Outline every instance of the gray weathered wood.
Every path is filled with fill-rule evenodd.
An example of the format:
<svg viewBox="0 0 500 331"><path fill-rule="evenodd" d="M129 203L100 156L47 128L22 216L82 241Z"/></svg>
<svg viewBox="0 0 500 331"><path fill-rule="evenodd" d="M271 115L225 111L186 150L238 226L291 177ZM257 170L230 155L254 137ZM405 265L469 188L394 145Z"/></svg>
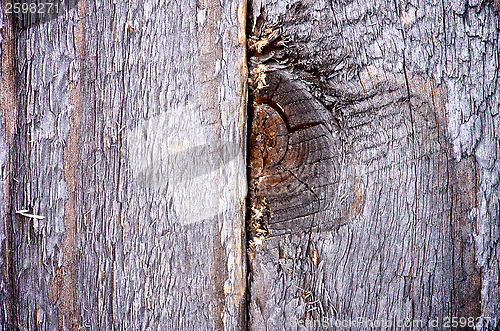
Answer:
<svg viewBox="0 0 500 331"><path fill-rule="evenodd" d="M2 130L0 162L3 171L1 253L0 313L2 329L42 330L236 330L245 328L245 246L244 223L246 184L246 74L245 43L246 5L244 1L172 1L158 0L136 1L81 1L55 19L13 31L11 17L6 16L2 45Z"/></svg>
<svg viewBox="0 0 500 331"><path fill-rule="evenodd" d="M271 101L261 103L259 97L266 88L266 77L281 72L292 78L287 84L307 86L308 92L340 123L329 138L331 148L341 152L332 154L335 174L320 174L324 178L335 178L331 206L311 214L294 216L272 220L273 207L268 209L265 223L253 213L249 220L249 230L257 220L267 232L253 233L249 254L249 330L268 330L323 329L336 322L347 328L369 330L371 321L393 328L401 323L412 323L414 329L445 329L445 317L496 318L496 326L500 320L499 253L500 220L499 211L499 91L498 86L499 30L498 10L491 1L303 1L263 0L251 2L249 16L252 83L254 87L254 113L265 110L269 118L283 110L279 100L295 98L293 89L264 96ZM295 187L303 186L304 199L298 206L312 201L307 186L318 196L330 196L321 185L311 182L306 167L302 177L298 176ZM250 195L262 199L275 196L275 186L251 187ZM283 189L282 201L275 201L274 209L294 210L288 203L297 190L288 193ZM265 182L268 176L278 176L283 168L270 168L261 181L259 172L250 170L252 182ZM298 165L307 165L318 151L309 151L308 155L289 155ZM300 224L332 224L335 228L308 229ZM256 132L268 132L270 127L255 121L251 128ZM267 155L279 154L280 144L268 144ZM250 155L265 155L251 150L261 145L255 144L250 147ZM494 329L494 322L477 329ZM428 327L437 318L438 328Z"/></svg>
<svg viewBox="0 0 500 331"><path fill-rule="evenodd" d="M245 329L245 273L243 240L245 133L245 4L241 2L197 2L135 1L126 3L81 1L61 17L21 31L14 29L8 16L2 34L1 116L0 163L2 171L0 317L3 328L38 329L165 329L170 330ZM287 216L299 198L282 187L265 184L254 197L264 198L269 187L276 188L267 217L279 208L283 194L282 211L267 220L270 237L251 235L250 264L249 329L296 329L295 322L367 320L424 323L449 316L500 318L499 287L498 124L498 12L491 1L399 2L261 1L250 2L252 69L260 62L288 77L284 85L296 90L264 94L257 104L274 123L272 127L251 126L259 133L270 133L275 127L298 141L299 151L317 145L313 152L284 155L298 181L286 183L305 196L294 217ZM306 112L294 119L292 96L298 95L321 120L308 119ZM318 149L332 158L322 174L311 176ZM272 156L277 143L269 140L258 157ZM265 78L256 72L255 86Z"/></svg>

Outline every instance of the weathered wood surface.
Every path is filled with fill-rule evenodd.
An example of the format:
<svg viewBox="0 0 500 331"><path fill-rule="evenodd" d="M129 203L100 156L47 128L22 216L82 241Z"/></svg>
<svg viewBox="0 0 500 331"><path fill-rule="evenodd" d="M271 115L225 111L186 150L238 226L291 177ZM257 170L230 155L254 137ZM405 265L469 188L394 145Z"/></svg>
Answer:
<svg viewBox="0 0 500 331"><path fill-rule="evenodd" d="M262 205L264 216L252 210L248 223L252 244L249 251L249 330L268 330L323 329L337 321L353 329L368 330L370 321L395 328L399 323L411 323L414 329L444 329L446 317L487 317L500 319L499 254L500 219L499 212L499 91L498 86L499 30L498 10L491 1L302 1L260 0L249 3L249 41L254 103L250 155L250 202L273 200L273 204ZM279 101L296 98L297 92L292 89L267 93L275 84L272 77L277 75L289 77L287 85L304 86L317 103L331 115L332 132L326 139L324 125L309 126L313 133L300 139L313 147L321 138L329 144L320 148L329 151L333 174L318 174L327 186L318 185L310 172L318 150L306 150L301 153L281 152L291 125L284 125L286 109ZM303 173L290 183L281 180L288 164L298 164ZM313 196L330 198L328 209L315 208ZM298 123L306 123L304 106L293 108ZM301 224L330 224L332 228L309 228ZM493 330L496 325L483 323L480 330ZM439 327L428 327L437 317ZM297 192L303 193L302 200L297 201ZM276 188L282 193L281 200L277 197ZM302 205L310 208L305 214Z"/></svg>
<svg viewBox="0 0 500 331"><path fill-rule="evenodd" d="M246 3L242 1L171 1L157 0L135 1L82 1L55 19L22 29L12 29L12 19L7 15L2 35L2 130L0 162L3 170L1 251L0 314L2 329L41 330L235 330L245 328L245 248L244 223L246 183L245 118L246 96L245 21ZM39 220L28 214L44 216Z"/></svg>

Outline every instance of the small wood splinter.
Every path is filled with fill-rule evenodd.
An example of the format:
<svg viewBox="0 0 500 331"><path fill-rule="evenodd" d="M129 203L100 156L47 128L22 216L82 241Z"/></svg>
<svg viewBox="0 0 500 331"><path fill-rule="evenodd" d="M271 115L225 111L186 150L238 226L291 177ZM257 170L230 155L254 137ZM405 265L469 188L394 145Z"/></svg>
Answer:
<svg viewBox="0 0 500 331"><path fill-rule="evenodd" d="M43 216L33 214L29 213L29 210L25 209L21 210L18 210L14 213L30 218L41 220L46 218Z"/></svg>

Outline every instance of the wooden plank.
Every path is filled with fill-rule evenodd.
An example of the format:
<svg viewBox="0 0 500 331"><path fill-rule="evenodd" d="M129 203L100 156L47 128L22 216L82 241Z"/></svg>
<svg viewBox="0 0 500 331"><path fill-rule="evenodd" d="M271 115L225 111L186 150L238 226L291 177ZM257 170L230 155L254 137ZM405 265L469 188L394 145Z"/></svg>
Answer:
<svg viewBox="0 0 500 331"><path fill-rule="evenodd" d="M4 33L0 36L1 46L0 50L1 54L1 78L0 89L1 97L0 102L1 108L1 115L0 128L3 134L0 137L0 167L2 170L2 180L0 183L0 215L1 219L0 232L0 300L3 304L0 307L0 325L8 327L15 318L13 303L11 299L14 295L13 280L9 272L11 265L10 254L11 250L10 239L10 235L11 229L9 220L10 216L11 202L10 196L11 192L9 183L12 179L12 170L9 158L11 154L9 147L13 145L14 132L17 115L15 82L13 32L12 22L8 21L4 22L3 15L0 15L0 25Z"/></svg>
<svg viewBox="0 0 500 331"><path fill-rule="evenodd" d="M390 329L407 324L415 329L445 328L446 318L459 317L478 323L477 317L496 319L480 325L477 329L494 329L500 319L498 269L498 190L494 183L498 181L498 90L496 86L498 67L498 19L492 3L420 2L251 1L249 41L253 106L252 132L250 150L250 217L247 224L252 241L249 253L249 330L324 329L331 326L359 329L384 326ZM299 153L287 148L293 139L290 121L293 116L296 123L304 123L298 141L306 147ZM319 159L326 164L328 157L331 165L318 172ZM297 176L285 176L291 164ZM321 206L315 196L329 201ZM325 130L325 122L331 124L332 130Z"/></svg>
<svg viewBox="0 0 500 331"><path fill-rule="evenodd" d="M5 294L14 314L1 325L24 330L122 330L237 330L245 328L245 244L244 225L246 182L246 118L245 2L240 0L220 3L208 0L175 2L154 0L125 2L81 0L56 18L12 32L18 115L14 122L14 140L9 142L12 181L4 176L4 186L12 188L12 208L3 219L11 236L2 253L10 258L10 265L4 263L3 281L13 280L14 294ZM3 101L3 117L11 111Z"/></svg>

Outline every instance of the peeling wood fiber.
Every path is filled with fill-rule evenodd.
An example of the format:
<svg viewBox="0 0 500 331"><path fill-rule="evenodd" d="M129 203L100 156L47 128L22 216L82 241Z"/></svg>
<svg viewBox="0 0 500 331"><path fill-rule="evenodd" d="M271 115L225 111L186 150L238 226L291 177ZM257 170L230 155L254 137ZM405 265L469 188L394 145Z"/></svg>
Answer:
<svg viewBox="0 0 500 331"><path fill-rule="evenodd" d="M3 239L2 254L10 260L3 263L2 284L12 281L13 293L1 286L1 294L12 306L12 315L2 308L2 325L25 330L133 330L150 329L173 330L240 330L245 328L245 302L246 280L244 220L246 184L245 166L246 152L246 87L245 28L246 4L242 1L170 1L156 0L124 2L80 0L56 18L14 31L12 58L2 57L2 66L16 73L12 85L18 98L11 106L6 101L7 71L2 71L2 119L9 122L9 107L19 108L19 116L2 127L11 152L11 180L2 182L11 190L12 207L4 201L3 226L8 225L9 241ZM12 213L20 208L45 218L35 219ZM3 39L2 51L7 50L9 40Z"/></svg>
<svg viewBox="0 0 500 331"><path fill-rule="evenodd" d="M280 108L275 96L263 106L258 104L258 90L267 84L267 75L287 74L294 84L305 86L309 94L329 112L332 124L340 124L332 130L339 142L338 154L332 154L337 165L329 176L338 179L338 193L327 209L312 215L316 224L327 224L338 218L339 228L315 232L299 228L298 233L275 237L266 234L249 252L249 329L300 329L300 325L320 330L323 323L357 319L385 321L395 324L406 319L427 325L431 319L449 317L500 318L498 271L498 229L500 222L498 202L498 161L499 137L498 44L499 18L492 2L480 1L409 2L373 1L268 1L251 1L249 8L250 71L256 74L254 112ZM261 201L274 195L273 187L258 192ZM289 206L290 220L302 209ZM490 330L496 326L483 324L477 329ZM308 200L306 194L296 207ZM329 177L322 173L316 178Z"/></svg>
<svg viewBox="0 0 500 331"><path fill-rule="evenodd" d="M12 172L11 153L13 145L14 130L17 119L17 109L15 87L13 47L13 34L12 22L8 21L6 23L1 15L0 18L0 27L3 33L0 36L1 73L0 82L0 104L1 110L0 129L3 134L0 137L0 166L2 177L0 185L0 217L1 221L0 228L0 300L3 304L0 307L0 326L10 328L16 323L16 317L13 310L14 306L11 299L14 294L13 280L10 273L11 267L11 261L10 257L11 247L11 225L9 220L10 216L11 202L11 190L10 183L12 179L11 172Z"/></svg>

